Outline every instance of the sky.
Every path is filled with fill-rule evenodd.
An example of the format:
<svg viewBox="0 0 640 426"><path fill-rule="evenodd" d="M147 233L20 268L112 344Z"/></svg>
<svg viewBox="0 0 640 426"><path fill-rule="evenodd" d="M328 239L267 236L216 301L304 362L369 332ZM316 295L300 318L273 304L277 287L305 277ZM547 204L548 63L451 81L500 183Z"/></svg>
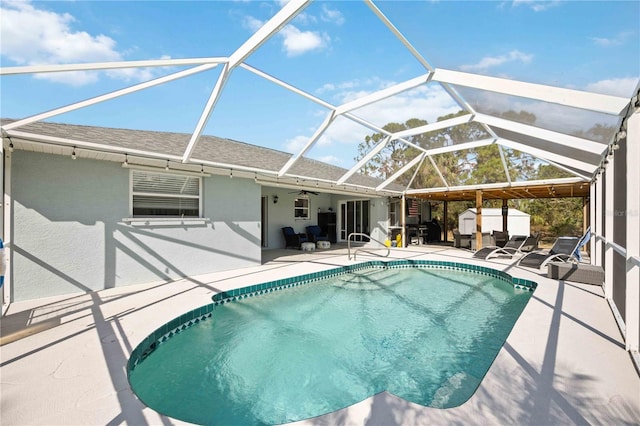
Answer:
<svg viewBox="0 0 640 426"><path fill-rule="evenodd" d="M374 3L432 67L513 79L630 98L640 78L640 1L381 1ZM0 59L2 67L31 65L229 56L286 3L279 1L0 1ZM426 69L362 1L316 1L248 57L245 63L335 106L428 73ZM327 117L327 108L279 86L243 68L235 68L229 78L203 133L297 154ZM110 127L192 133L221 72L218 68L52 118L47 121ZM101 71L0 76L0 117L24 118L189 68L172 66ZM418 118L433 122L441 116L459 111L459 105L436 83L429 83L352 112L376 126ZM359 145L373 130L339 116L306 155L349 169L355 162ZM466 98L489 106L489 110L528 109L554 130L586 128L601 118L562 108L461 90Z"/></svg>

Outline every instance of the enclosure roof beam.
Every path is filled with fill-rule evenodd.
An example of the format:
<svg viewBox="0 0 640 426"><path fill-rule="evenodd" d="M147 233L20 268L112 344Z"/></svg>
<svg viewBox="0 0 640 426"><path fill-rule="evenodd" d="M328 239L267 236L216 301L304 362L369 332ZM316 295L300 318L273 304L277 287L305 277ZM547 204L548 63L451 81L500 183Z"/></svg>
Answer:
<svg viewBox="0 0 640 426"><path fill-rule="evenodd" d="M286 4L270 19L263 25L229 57L230 68L233 69L241 63L289 22L299 13L310 4L310 0L291 0Z"/></svg>
<svg viewBox="0 0 640 426"><path fill-rule="evenodd" d="M214 57L210 58L163 59L130 61L97 62L93 63L60 64L20 66L12 67L0 67L0 75L36 74L56 72L83 71L134 68L163 67L192 65L211 64L219 64L228 62L228 57Z"/></svg>
<svg viewBox="0 0 640 426"><path fill-rule="evenodd" d="M589 140L533 126L515 122L508 120L484 114L476 114L475 121L518 133L523 135L545 140L564 146L598 155L602 155L607 148L607 145Z"/></svg>
<svg viewBox="0 0 640 426"><path fill-rule="evenodd" d="M298 154L291 157L278 173L278 176L282 176L286 174L289 169L313 146L326 130L335 119L336 115L334 110L331 110L321 125Z"/></svg>
<svg viewBox="0 0 640 426"><path fill-rule="evenodd" d="M336 181L336 184L339 185L343 183L350 177L358 171L385 147L390 140L390 135L384 138L372 149L355 165L352 168Z"/></svg>
<svg viewBox="0 0 640 426"><path fill-rule="evenodd" d="M212 64L206 64L178 72L152 80L138 84L79 102L38 114L4 125L3 129L8 130L15 129L22 126L76 110L123 96L168 82L212 69L218 66L217 62Z"/></svg>
<svg viewBox="0 0 640 426"><path fill-rule="evenodd" d="M503 138L499 138L497 142L498 143L506 147L530 154L543 160L561 163L578 170L582 170L591 174L595 173L599 166L577 160L543 150L531 147L530 146Z"/></svg>
<svg viewBox="0 0 640 426"><path fill-rule="evenodd" d="M404 166L397 171L390 177L377 187L376 186L376 191L380 191L390 184L407 171L409 170L419 162L421 162L426 154L422 153L423 154L417 156L412 160Z"/></svg>
<svg viewBox="0 0 640 426"><path fill-rule="evenodd" d="M618 116L623 113L629 103L629 99L624 98L550 86L505 79L437 68L431 80L450 84L515 96L577 108Z"/></svg>

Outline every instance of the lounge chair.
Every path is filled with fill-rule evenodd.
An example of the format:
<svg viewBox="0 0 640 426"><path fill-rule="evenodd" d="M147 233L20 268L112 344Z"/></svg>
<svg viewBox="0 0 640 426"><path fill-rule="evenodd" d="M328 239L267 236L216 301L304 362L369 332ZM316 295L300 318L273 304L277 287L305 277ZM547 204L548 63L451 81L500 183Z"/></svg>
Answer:
<svg viewBox="0 0 640 426"><path fill-rule="evenodd" d="M329 241L329 239L328 235L322 233L322 229L320 226L316 225L306 226L306 231L308 239L311 242L316 243L319 241Z"/></svg>
<svg viewBox="0 0 640 426"><path fill-rule="evenodd" d="M543 268L551 261L557 261L566 262L575 258L574 253L581 240L579 237L558 237L550 250L541 250L533 251L525 255L518 261L517 265L533 268Z"/></svg>
<svg viewBox="0 0 640 426"><path fill-rule="evenodd" d="M513 235L503 247L496 245L484 247L477 251L473 255L474 258L489 259L490 257L507 256L510 258L519 253L521 248L527 239L529 237L522 235Z"/></svg>
<svg viewBox="0 0 640 426"><path fill-rule="evenodd" d="M536 233L531 235L525 240L525 241L521 247L520 250L521 253L526 253L538 250L538 245L541 233Z"/></svg>
<svg viewBox="0 0 640 426"><path fill-rule="evenodd" d="M296 233L293 228L288 226L289 227L283 227L282 230L285 240L285 248L293 248L300 249L303 242L308 242L307 234L301 233Z"/></svg>

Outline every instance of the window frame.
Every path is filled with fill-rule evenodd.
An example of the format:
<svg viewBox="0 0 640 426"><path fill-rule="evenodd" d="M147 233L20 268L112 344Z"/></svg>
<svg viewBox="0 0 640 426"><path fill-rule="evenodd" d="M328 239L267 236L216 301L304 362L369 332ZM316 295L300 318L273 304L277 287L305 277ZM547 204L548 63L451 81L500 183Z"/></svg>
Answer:
<svg viewBox="0 0 640 426"><path fill-rule="evenodd" d="M310 199L308 196L301 195L294 198L294 220L311 220L310 213L311 210ZM300 200L306 200L306 206L297 206L297 202ZM306 210L306 215L302 216L298 216L296 212L305 212Z"/></svg>
<svg viewBox="0 0 640 426"><path fill-rule="evenodd" d="M175 222L179 224L187 224L191 222L198 224L207 220L203 216L203 180L201 175L187 172L175 171L166 172L159 170L151 170L141 167L140 168L132 167L129 172L129 217L122 220L136 224L148 224L152 222L165 222L168 224ZM161 215L149 216L134 215L134 195L138 195L164 197L171 197L187 199L198 199L198 216L192 216ZM158 193L134 192L134 175L137 173L144 173L167 177L184 177L197 179L198 185L198 195L185 195L166 193Z"/></svg>

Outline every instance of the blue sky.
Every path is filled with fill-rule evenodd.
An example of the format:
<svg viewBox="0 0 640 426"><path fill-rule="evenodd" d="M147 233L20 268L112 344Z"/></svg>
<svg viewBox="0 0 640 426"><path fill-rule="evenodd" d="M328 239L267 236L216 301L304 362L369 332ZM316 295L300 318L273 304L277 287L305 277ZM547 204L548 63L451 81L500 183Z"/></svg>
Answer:
<svg viewBox="0 0 640 426"><path fill-rule="evenodd" d="M417 1L384 1L375 3L432 66L626 97L631 96L640 76L640 1L528 1L522 0L509 2ZM104 1L16 2L1 0L1 66L176 58L229 56L285 3L279 2L241 1ZM427 72L361 1L335 2L315 2L248 58L246 63L336 106ZM300 149L326 117L327 110L240 67L233 72L204 132L293 153ZM163 131L192 132L221 70L217 69L50 119L51 121ZM21 118L96 96L183 69L181 67L91 72L60 73L0 77L0 116L7 118ZM415 117L434 122L439 116L457 111L458 107L437 84L429 84L353 112L378 126ZM373 131L345 119L338 119L307 155L349 169L357 152L357 144ZM496 108L512 108L525 104L492 98ZM530 107L533 112L559 115L563 111Z"/></svg>

